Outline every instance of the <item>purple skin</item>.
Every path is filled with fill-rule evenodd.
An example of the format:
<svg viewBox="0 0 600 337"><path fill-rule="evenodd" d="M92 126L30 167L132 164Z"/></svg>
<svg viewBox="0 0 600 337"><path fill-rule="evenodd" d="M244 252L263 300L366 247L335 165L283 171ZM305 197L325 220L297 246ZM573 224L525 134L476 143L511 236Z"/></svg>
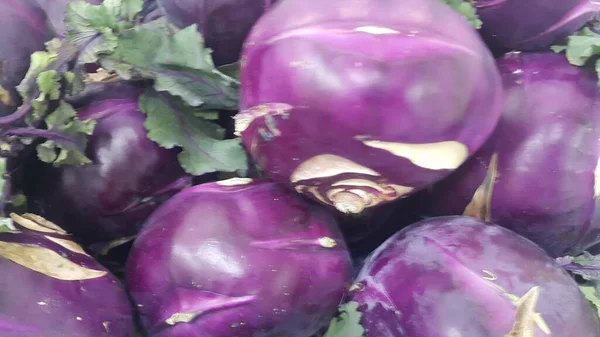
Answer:
<svg viewBox="0 0 600 337"><path fill-rule="evenodd" d="M35 0L38 4L44 11L50 23L53 28L56 35L61 38L65 36L65 29L64 20L69 3L80 0ZM103 0L85 0L85 2L95 5L101 5Z"/></svg>
<svg viewBox="0 0 600 337"><path fill-rule="evenodd" d="M600 99L595 72L570 65L564 56L549 52L545 53L510 53L497 62L503 76L506 96L505 108L497 129L484 147L452 175L418 197L426 215L471 215L506 227L534 241L554 257L579 253L600 239L600 189L600 170L598 165L600 157Z"/></svg>
<svg viewBox="0 0 600 337"><path fill-rule="evenodd" d="M4 276L0 278L0 286L3 290L0 311L0 336L8 337L133 337L135 333L132 305L123 287L117 279L88 255L60 228L53 224L48 225L42 220L38 220L35 215L26 215L19 216L12 214L18 233L0 233L0 269Z"/></svg>
<svg viewBox="0 0 600 337"><path fill-rule="evenodd" d="M571 35L597 16L600 9L600 3L593 0L562 0L558 1L536 0L475 0L477 12L482 22L481 34L493 50L500 52L506 52L512 50L540 50L548 48L553 44Z"/></svg>
<svg viewBox="0 0 600 337"><path fill-rule="evenodd" d="M181 28L196 24L199 32L203 34L207 46L213 50L212 56L215 64L218 66L238 61L244 40L257 20L269 9L276 0L156 0L158 5L166 15L169 21Z"/></svg>
<svg viewBox="0 0 600 337"><path fill-rule="evenodd" d="M136 240L127 264L126 278L129 292L137 305L144 325L151 337L303 337L310 336L329 322L349 285L351 269L349 254L333 217L320 207L307 201L280 185L271 181L235 178L219 182L197 185L181 192L160 207L149 219Z"/></svg>
<svg viewBox="0 0 600 337"><path fill-rule="evenodd" d="M236 117L236 129L254 160L274 180L293 186L297 191L347 213L361 213L364 209L405 197L447 176L484 142L493 130L501 110L501 82L493 58L475 31L462 17L438 0L354 1L350 7L346 1L286 0L271 9L254 27L243 51L241 75L241 111Z"/></svg>
<svg viewBox="0 0 600 337"><path fill-rule="evenodd" d="M600 334L600 328L597 317L571 277L535 244L507 229L468 217L451 216L423 220L397 233L370 255L351 289L349 300L358 302L366 337L399 337L408 336L433 337L460 336L464 337L531 336L539 337L564 336L595 337ZM516 315L522 320L523 325L515 324ZM523 298L523 305L518 309L517 300ZM536 318L536 311L541 317Z"/></svg>
<svg viewBox="0 0 600 337"><path fill-rule="evenodd" d="M84 244L96 244L99 250L108 241L135 235L144 221L163 199L179 191L191 181L179 165L176 151L162 148L146 137L147 132L144 126L145 116L138 108L137 101L138 89L125 83L90 85L90 94L83 97L76 105L81 120L90 119L97 121L94 133L89 139L86 154L94 163L89 165L56 167L39 163L30 165L26 194L38 212L51 220L62 224Z"/></svg>
<svg viewBox="0 0 600 337"><path fill-rule="evenodd" d="M0 5L0 20L2 28L0 32L0 116L6 116L13 112L21 103L21 98L15 88L21 81L29 68L30 60L30 54L36 51L44 50L44 43L52 38L52 30L47 25L45 13L36 6L34 0L1 0Z"/></svg>

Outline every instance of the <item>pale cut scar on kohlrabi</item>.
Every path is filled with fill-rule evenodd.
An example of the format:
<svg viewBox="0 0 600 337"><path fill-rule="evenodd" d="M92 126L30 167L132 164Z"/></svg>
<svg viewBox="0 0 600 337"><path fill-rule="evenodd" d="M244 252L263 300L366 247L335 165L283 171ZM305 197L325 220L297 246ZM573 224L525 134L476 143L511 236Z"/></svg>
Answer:
<svg viewBox="0 0 600 337"><path fill-rule="evenodd" d="M511 331L505 337L535 337L535 326L536 322L535 318L539 315L535 312L539 296L539 287L536 286L532 288L524 295L520 298L517 304L515 322Z"/></svg>
<svg viewBox="0 0 600 337"><path fill-rule="evenodd" d="M321 185L326 189L323 193L318 186L295 185L295 189L300 193L309 193L323 203L332 205L342 213L359 213L368 207L372 207L386 201L393 200L412 191L413 187L394 184L374 180L380 180L381 174L374 170L337 155L329 154L321 154L308 159L302 163L292 172L289 180L293 183L308 180L330 178L344 174L360 174L368 177L344 179ZM373 181L366 178L371 177Z"/></svg>
<svg viewBox="0 0 600 337"><path fill-rule="evenodd" d="M594 171L594 199L600 197L600 159L599 157Z"/></svg>
<svg viewBox="0 0 600 337"><path fill-rule="evenodd" d="M11 213L10 216L13 221L22 226L33 231L47 233L52 233L67 234L67 232L58 226L51 222L33 214L28 214L18 215L14 213Z"/></svg>
<svg viewBox="0 0 600 337"><path fill-rule="evenodd" d="M361 174L373 176L380 176L379 173L367 167L361 165L343 157L331 154L322 154L310 158L302 163L294 170L290 176L290 182L295 183L304 180L327 178L342 174Z"/></svg>
<svg viewBox="0 0 600 337"><path fill-rule="evenodd" d="M106 275L107 271L90 269L75 263L71 261L52 250L42 247L17 243L0 241L0 256L33 271L40 273L59 280L70 281L94 279Z"/></svg>
<svg viewBox="0 0 600 337"><path fill-rule="evenodd" d="M234 135L239 136L248 128L253 121L261 117L287 116L288 112L294 108L290 105L285 103L270 103L258 105L242 111L235 116L234 127ZM267 123L273 121L269 120Z"/></svg>
<svg viewBox="0 0 600 337"><path fill-rule="evenodd" d="M374 140L362 140L363 144L370 147L387 151L395 156L405 158L415 165L426 169L435 170L453 170L457 168L465 162L469 155L469 151L465 144L455 141L447 141L434 143L416 144L389 142Z"/></svg>
<svg viewBox="0 0 600 337"><path fill-rule="evenodd" d="M45 236L45 238L73 252L75 252L81 254L87 255L87 254L80 245L71 240L52 237L53 236Z"/></svg>
<svg viewBox="0 0 600 337"><path fill-rule="evenodd" d="M236 178L231 178L219 181L215 183L222 186L230 186L247 185L253 182L253 178L248 178L234 177Z"/></svg>
<svg viewBox="0 0 600 337"><path fill-rule="evenodd" d="M197 318L205 316L205 314L214 312L220 310L227 310L233 308L247 305L256 300L256 295L245 295L247 296L229 297L224 296L221 301L217 301L211 304L209 304L202 309L197 311L187 312L176 312L169 316L165 321L166 324L171 325L175 325L181 323L187 323L191 322ZM232 322L232 324L237 324L240 322L236 323ZM196 290L200 292L202 290Z"/></svg>
<svg viewBox="0 0 600 337"><path fill-rule="evenodd" d="M476 190L470 202L466 207L462 215L473 217L487 222L491 221L491 207L493 191L496 181L498 173L498 154L494 153L491 158L484 180Z"/></svg>
<svg viewBox="0 0 600 337"><path fill-rule="evenodd" d="M532 287L527 293L520 297L509 292L495 282L499 277L492 272L485 270L482 271L486 274L483 278L487 283L489 285L510 301L516 308L516 313L515 322L510 332L504 337L535 337L534 328L536 325L546 336L551 336L551 331L547 324L540 314L536 312L537 305L540 291L538 286Z"/></svg>

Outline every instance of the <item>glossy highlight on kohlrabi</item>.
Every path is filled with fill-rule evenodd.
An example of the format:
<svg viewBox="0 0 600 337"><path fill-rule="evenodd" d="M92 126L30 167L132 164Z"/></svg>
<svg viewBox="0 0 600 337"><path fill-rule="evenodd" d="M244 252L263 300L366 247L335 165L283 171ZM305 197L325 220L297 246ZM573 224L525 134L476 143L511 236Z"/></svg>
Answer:
<svg viewBox="0 0 600 337"><path fill-rule="evenodd" d="M278 337L308 337L326 325L334 314L350 282L351 265L347 248L333 217L319 206L307 201L281 185L267 180L254 180L246 178L235 178L199 185L184 190L165 203L149 218L135 242L127 263L126 279L129 292L138 307L143 325L151 337L222 337L245 336Z"/></svg>
<svg viewBox="0 0 600 337"><path fill-rule="evenodd" d="M212 56L215 64L218 66L238 61L244 41L252 27L265 11L269 10L276 0L154 0L170 22L181 28L196 24L199 32L203 34L207 46L213 50Z"/></svg>
<svg viewBox="0 0 600 337"><path fill-rule="evenodd" d="M0 287L2 291L0 310L0 337L135 337L135 330L132 305L123 287L118 280L103 267L95 261L61 228L36 215L30 214L11 214L15 231L6 232L6 227L0 235ZM2 223L11 220L3 218Z"/></svg>
<svg viewBox="0 0 600 337"><path fill-rule="evenodd" d="M84 93L80 96L71 100L81 120L93 119L97 123L87 145L86 154L92 161L91 165L72 165L57 167L39 162L35 157L28 165L28 171L24 179L27 184L25 192L35 210L50 220L61 224L84 244L100 244L135 235L149 214L165 199L187 185L191 180L178 163L176 151L162 148L147 137L147 131L144 126L145 116L139 109L137 100L140 88L126 82L88 84Z"/></svg>
<svg viewBox="0 0 600 337"><path fill-rule="evenodd" d="M482 22L481 32L483 37L493 50L500 52L506 52L512 50L543 50L574 33L586 24L597 17L600 10L600 2L593 0L561 0L557 1L537 0L475 0L475 4L479 17Z"/></svg>
<svg viewBox="0 0 600 337"><path fill-rule="evenodd" d="M498 61L498 66L503 77L506 97L503 114L496 130L487 143L457 171L422 194L422 203L426 215L471 215L511 229L537 243L552 256L577 255L600 239L600 93L597 86L597 79L593 69L571 66L562 54L547 53L510 53Z"/></svg>
<svg viewBox="0 0 600 337"><path fill-rule="evenodd" d="M0 116L8 115L16 109L21 103L21 98L15 87L20 84L30 65L30 54L45 49L45 42L53 38L52 30L48 25L46 16L42 9L38 7L34 0L1 0L0 5L0 21L1 25L0 34Z"/></svg>
<svg viewBox="0 0 600 337"><path fill-rule="evenodd" d="M572 278L539 247L532 242L507 229L469 217L451 216L423 220L395 234L369 256L350 291L349 301L358 302L366 337L401 337L408 336L431 337L450 336L473 337L554 337L565 336L594 337L600 335L598 318Z"/></svg>
<svg viewBox="0 0 600 337"><path fill-rule="evenodd" d="M473 28L465 19L439 0L343 1L285 0L275 6L258 21L246 42L242 57L241 80L241 111L236 117L236 128L246 148L260 167L274 180L291 185L299 192L346 213L359 213L368 208L407 196L445 177L476 151L492 132L501 111L501 83L493 58Z"/></svg>

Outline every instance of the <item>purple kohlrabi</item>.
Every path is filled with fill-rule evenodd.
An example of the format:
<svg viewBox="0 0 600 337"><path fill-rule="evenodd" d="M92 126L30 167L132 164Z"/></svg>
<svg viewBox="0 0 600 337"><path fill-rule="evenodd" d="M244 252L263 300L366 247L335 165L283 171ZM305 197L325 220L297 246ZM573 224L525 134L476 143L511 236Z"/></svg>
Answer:
<svg viewBox="0 0 600 337"><path fill-rule="evenodd" d="M467 217L453 216L428 219L412 225L391 237L368 258L350 290L350 301L358 302L362 315L361 322L366 331L364 337L403 337L407 336L430 337L450 336L473 337L547 337L558 336L596 337L600 335L600 326L596 314L579 289L575 281L540 248L530 241L505 228Z"/></svg>
<svg viewBox="0 0 600 337"><path fill-rule="evenodd" d="M216 66L236 62L239 58L243 43L252 27L265 11L269 10L276 0L150 0L149 2L156 1L159 10L166 15L169 21L181 28L196 24L199 32L203 34L206 45L213 50L212 56Z"/></svg>
<svg viewBox="0 0 600 337"><path fill-rule="evenodd" d="M143 324L151 337L221 337L244 336L279 337L308 337L327 324L334 314L349 284L351 268L348 251L332 216L318 205L311 203L279 184L265 180L253 180L246 178L235 178L194 186L181 192L162 205L148 220L135 242L127 264L126 278L129 292L139 308Z"/></svg>
<svg viewBox="0 0 600 337"><path fill-rule="evenodd" d="M132 305L123 287L116 278L92 258L61 228L36 215L30 214L17 215L11 214L14 229L8 231L5 227L0 235L0 284L2 291L0 309L0 336L8 337L134 337L135 331ZM11 219L2 219L2 224L5 225Z"/></svg>
<svg viewBox="0 0 600 337"><path fill-rule="evenodd" d="M0 5L0 21L1 25L0 32L0 116L8 115L16 109L21 103L21 98L15 87L20 83L29 68L30 60L30 54L36 51L44 50L44 43L52 38L52 31L46 20L46 15L36 4L34 0L1 0Z"/></svg>
<svg viewBox="0 0 600 337"><path fill-rule="evenodd" d="M500 52L505 52L512 49L525 50L539 50L546 49L575 32L598 15L600 11L600 2L593 0L561 0L557 1L539 0L475 0L476 11L482 21L481 34L493 50Z"/></svg>
<svg viewBox="0 0 600 337"><path fill-rule="evenodd" d="M498 66L503 77L506 97L503 114L496 130L483 148L453 174L421 195L425 215L470 215L504 226L534 241L554 257L566 254L577 254L600 239L600 94L595 73L592 69L580 68L570 65L563 55L548 53L510 53L498 61Z"/></svg>
<svg viewBox="0 0 600 337"><path fill-rule="evenodd" d="M501 82L493 58L473 28L464 18L438 0L393 0L387 1L355 0L350 3L344 0L285 0L275 6L260 19L246 41L241 63L241 111L236 117L236 129L254 160L274 180L291 185L299 192L348 213L359 213L364 209L407 196L448 175L478 149L491 133L500 115L502 98Z"/></svg>
<svg viewBox="0 0 600 337"><path fill-rule="evenodd" d="M91 119L97 122L93 135L89 138L86 154L94 163L81 166L62 166L58 168L32 160L25 178L27 185L25 192L35 210L49 219L63 225L85 244L102 243L135 235L143 222L162 200L175 193L188 184L191 179L184 172L178 162L176 151L162 148L147 137L147 131L144 126L145 116L139 109L137 99L139 92L138 88L124 82L91 84L87 86L87 92L72 102L76 108L80 119Z"/></svg>

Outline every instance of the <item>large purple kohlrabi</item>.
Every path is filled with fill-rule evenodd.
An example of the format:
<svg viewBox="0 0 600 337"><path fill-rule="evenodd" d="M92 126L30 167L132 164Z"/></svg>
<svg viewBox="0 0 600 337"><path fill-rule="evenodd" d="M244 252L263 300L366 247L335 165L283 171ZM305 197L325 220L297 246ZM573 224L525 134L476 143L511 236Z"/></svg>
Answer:
<svg viewBox="0 0 600 337"><path fill-rule="evenodd" d="M435 185L422 195L422 204L427 215L439 215L464 214L478 217L509 228L537 243L554 257L564 254L577 254L600 239L600 95L594 70L571 66L563 56L549 52L545 53L512 53L497 61L504 80L506 99L503 114L496 130L484 147L451 176Z"/></svg>
<svg viewBox="0 0 600 337"><path fill-rule="evenodd" d="M21 81L29 68L30 60L30 54L36 51L44 50L44 43L52 38L52 30L48 25L45 14L36 4L34 0L1 0L0 5L0 21L1 25L0 32L0 116L8 115L16 109L21 103L21 98L15 88Z"/></svg>
<svg viewBox="0 0 600 337"><path fill-rule="evenodd" d="M166 16L170 22L181 28L196 24L199 32L203 34L206 45L213 50L212 56L216 66L236 62L239 58L243 43L252 27L265 11L269 10L276 0L149 0L155 1L159 8Z"/></svg>
<svg viewBox="0 0 600 337"><path fill-rule="evenodd" d="M144 126L145 116L139 109L137 99L140 92L137 87L124 82L88 84L86 93L73 102L82 120L91 119L97 122L93 135L89 139L86 154L94 163L81 166L62 166L58 168L35 161L30 164L25 179L28 186L25 192L36 211L53 221L62 224L85 244L101 243L134 235L147 217L165 197L172 195L189 183L190 178L184 172L177 161L177 152L162 148L147 137L147 131Z"/></svg>
<svg viewBox="0 0 600 337"><path fill-rule="evenodd" d="M61 228L36 215L30 214L17 215L11 214L14 226L14 231L0 233L0 287L2 291L0 306L0 337L135 337L135 330L132 305L123 287L118 280L103 267L95 261ZM3 224L10 219L2 219Z"/></svg>
<svg viewBox="0 0 600 337"><path fill-rule="evenodd" d="M600 11L600 2L593 0L561 0L557 1L537 0L475 0L477 12L482 22L481 32L483 37L493 50L500 52L505 52L512 49L525 50L539 50L546 49L575 32L598 15Z"/></svg>
<svg viewBox="0 0 600 337"><path fill-rule="evenodd" d="M253 180L246 178L233 179L193 186L181 192L162 205L149 219L136 240L127 264L126 276L128 289L139 309L143 324L151 337L222 337L245 336L278 337L309 337L329 322L349 285L351 268L348 251L332 216L318 205L307 201L281 185L267 180Z"/></svg>
<svg viewBox="0 0 600 337"><path fill-rule="evenodd" d="M492 132L501 111L501 82L493 58L473 28L462 17L438 0L345 1L341 0L285 0L275 6L258 21L246 42L242 60L241 112L236 116L236 128L250 154L272 179L293 186L297 191L347 213L359 213L364 209L407 196L448 175L476 151Z"/></svg>
<svg viewBox="0 0 600 337"><path fill-rule="evenodd" d="M537 245L509 230L468 217L451 216L428 219L412 225L391 237L369 257L351 289L349 300L358 302L366 337L402 337L407 336L430 337L450 336L473 337L525 336L536 337L568 336L595 337L600 335L600 327L596 314L580 291L575 281Z"/></svg>

